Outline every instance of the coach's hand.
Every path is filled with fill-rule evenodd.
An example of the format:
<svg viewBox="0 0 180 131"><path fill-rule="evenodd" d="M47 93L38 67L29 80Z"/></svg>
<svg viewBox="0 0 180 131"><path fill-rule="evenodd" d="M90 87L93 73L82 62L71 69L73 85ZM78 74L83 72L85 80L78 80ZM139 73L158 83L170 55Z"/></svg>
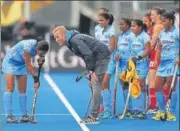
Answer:
<svg viewBox="0 0 180 131"><path fill-rule="evenodd" d="M98 79L95 72L91 73L91 84L93 85L97 83L98 81Z"/></svg>

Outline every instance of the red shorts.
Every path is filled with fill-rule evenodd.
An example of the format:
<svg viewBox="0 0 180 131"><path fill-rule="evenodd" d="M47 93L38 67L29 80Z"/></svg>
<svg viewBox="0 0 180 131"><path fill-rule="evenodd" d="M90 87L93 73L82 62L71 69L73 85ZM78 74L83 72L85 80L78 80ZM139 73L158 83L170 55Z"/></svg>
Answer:
<svg viewBox="0 0 180 131"><path fill-rule="evenodd" d="M154 63L156 52L156 51L157 50L153 49L150 54L150 59L149 68L152 69L157 69L158 67L156 67L155 68ZM160 62L160 60L158 60L158 65L159 67Z"/></svg>

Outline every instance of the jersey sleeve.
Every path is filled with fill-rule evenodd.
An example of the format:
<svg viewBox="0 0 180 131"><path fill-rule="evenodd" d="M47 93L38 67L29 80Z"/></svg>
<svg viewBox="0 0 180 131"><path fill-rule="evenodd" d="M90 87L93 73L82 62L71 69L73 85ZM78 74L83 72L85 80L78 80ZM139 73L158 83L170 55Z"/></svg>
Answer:
<svg viewBox="0 0 180 131"><path fill-rule="evenodd" d="M110 37L115 36L115 32L114 28L111 28L110 32L109 30L109 38L112 38Z"/></svg>
<svg viewBox="0 0 180 131"><path fill-rule="evenodd" d="M27 40L25 41L24 42L24 51L26 51L30 53L31 53L32 49L34 49L34 48L36 41L34 40Z"/></svg>
<svg viewBox="0 0 180 131"><path fill-rule="evenodd" d="M143 37L144 44L148 43L149 41L150 43L150 36L147 34L146 33Z"/></svg>

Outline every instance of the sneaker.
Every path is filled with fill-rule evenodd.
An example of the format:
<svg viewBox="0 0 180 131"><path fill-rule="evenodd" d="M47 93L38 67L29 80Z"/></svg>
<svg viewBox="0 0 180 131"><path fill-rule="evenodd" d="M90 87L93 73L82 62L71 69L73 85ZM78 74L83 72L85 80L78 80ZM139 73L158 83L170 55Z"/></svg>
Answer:
<svg viewBox="0 0 180 131"><path fill-rule="evenodd" d="M157 107L154 108L150 107L147 109L147 114L156 114L157 113L159 108Z"/></svg>
<svg viewBox="0 0 180 131"><path fill-rule="evenodd" d="M101 105L98 113L100 114L104 111L104 107L102 106Z"/></svg>
<svg viewBox="0 0 180 131"><path fill-rule="evenodd" d="M99 118L106 119L112 118L112 114L108 111L105 111L98 115L99 116Z"/></svg>
<svg viewBox="0 0 180 131"><path fill-rule="evenodd" d="M143 120L141 119L146 119L146 115L142 112L141 111L134 113L132 117L132 119L138 119Z"/></svg>
<svg viewBox="0 0 180 131"><path fill-rule="evenodd" d="M6 118L6 123L18 123L18 119L17 121L14 115L8 115Z"/></svg>
<svg viewBox="0 0 180 131"><path fill-rule="evenodd" d="M160 119L165 117L165 113L163 112L158 111L152 118L154 120L162 120Z"/></svg>
<svg viewBox="0 0 180 131"><path fill-rule="evenodd" d="M125 117L128 117L129 118L133 116L133 112L129 110L128 109L125 115Z"/></svg>
<svg viewBox="0 0 180 131"><path fill-rule="evenodd" d="M80 123L89 124L99 124L99 119L94 117L90 115L90 117L89 115L86 119L85 117L81 122L80 120Z"/></svg>
<svg viewBox="0 0 180 131"><path fill-rule="evenodd" d="M19 121L21 123L26 123L30 121L30 117L28 115L24 115L23 117L22 115Z"/></svg>
<svg viewBox="0 0 180 131"><path fill-rule="evenodd" d="M133 114L133 112L129 110L127 110L125 114L125 117L130 118L132 118ZM122 115L123 114L119 114L118 117L120 119Z"/></svg>
<svg viewBox="0 0 180 131"><path fill-rule="evenodd" d="M167 114L167 121L176 121L176 117L173 113L169 112Z"/></svg>

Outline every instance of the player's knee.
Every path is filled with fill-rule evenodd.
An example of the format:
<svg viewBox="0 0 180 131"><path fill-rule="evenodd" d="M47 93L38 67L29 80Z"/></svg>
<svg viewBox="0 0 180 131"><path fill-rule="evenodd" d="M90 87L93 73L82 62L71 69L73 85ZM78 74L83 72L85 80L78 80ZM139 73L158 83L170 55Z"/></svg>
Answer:
<svg viewBox="0 0 180 131"><path fill-rule="evenodd" d="M26 86L22 86L22 85L18 87L19 94L20 93L25 93L26 91Z"/></svg>
<svg viewBox="0 0 180 131"><path fill-rule="evenodd" d="M14 84L6 84L6 91L9 92L13 92L14 90Z"/></svg>

